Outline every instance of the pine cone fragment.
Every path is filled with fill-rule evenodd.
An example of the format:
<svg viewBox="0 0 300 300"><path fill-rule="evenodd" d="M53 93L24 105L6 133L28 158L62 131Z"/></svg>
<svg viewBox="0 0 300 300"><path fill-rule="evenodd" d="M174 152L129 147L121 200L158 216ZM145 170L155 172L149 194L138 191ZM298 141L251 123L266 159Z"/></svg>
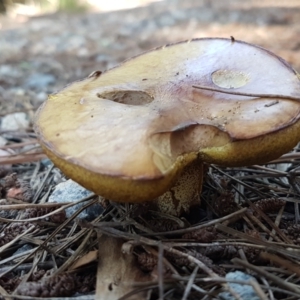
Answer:
<svg viewBox="0 0 300 300"><path fill-rule="evenodd" d="M23 284L17 288L16 293L18 295L34 297L66 297L71 296L75 293L77 288L76 281L76 276L71 274L63 274L61 275L44 278L39 282L27 282Z"/></svg>

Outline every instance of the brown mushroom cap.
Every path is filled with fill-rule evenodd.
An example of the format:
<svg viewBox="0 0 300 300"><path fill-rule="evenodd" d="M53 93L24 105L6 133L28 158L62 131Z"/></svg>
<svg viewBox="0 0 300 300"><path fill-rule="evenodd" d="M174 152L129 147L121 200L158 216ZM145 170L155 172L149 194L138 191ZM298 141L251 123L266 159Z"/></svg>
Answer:
<svg viewBox="0 0 300 300"><path fill-rule="evenodd" d="M98 72L81 81L73 83L58 93L50 96L37 112L35 128L39 139L46 153L63 172L87 188L114 201L138 202L151 199L164 193L171 185L184 167L199 156L204 161L231 166L249 165L255 163L264 163L276 158L291 149L300 139L300 102L280 97L269 98L232 95L193 88L193 86L204 86L245 93L279 95L300 97L300 82L295 71L283 60L269 51L253 45L242 42L216 38L214 39L198 39L158 48L128 60L116 67L105 72L100 77Z"/></svg>

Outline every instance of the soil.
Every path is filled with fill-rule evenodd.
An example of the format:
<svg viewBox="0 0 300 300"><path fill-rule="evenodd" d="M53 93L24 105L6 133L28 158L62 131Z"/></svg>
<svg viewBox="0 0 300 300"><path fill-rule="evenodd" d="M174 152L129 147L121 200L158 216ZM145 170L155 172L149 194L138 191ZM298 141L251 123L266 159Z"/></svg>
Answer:
<svg viewBox="0 0 300 300"><path fill-rule="evenodd" d="M217 37L234 38L259 45L279 55L300 72L300 3L296 0L277 1L273 0L256 1L246 0L211 1L207 0L167 0L150 2L135 8L105 12L59 13L31 17L19 16L0 16L0 194L1 198L0 227L0 299L11 293L32 297L63 297L89 295L86 299L94 299L96 280L97 237L85 224L67 223L56 237L55 229L67 220L59 205L45 206L44 203L57 184L65 180L59 170L53 169L51 163L39 149L32 127L35 111L47 98L49 94L54 93L73 81L82 79L96 70L104 71L131 57L153 48L194 38ZM207 226L204 231L182 235L183 239L207 243L212 241L227 242L229 246L194 249L184 252L182 246L168 253L167 259L178 269L193 272L193 261L204 263L209 270L221 276L236 268L257 276L257 280L266 287L270 285L276 289L264 290L272 299L296 299L299 281L299 270L294 270L292 264L300 260L287 248L279 251L274 242L271 249L275 254L265 253L264 260L258 257L259 249L267 249L266 239L272 240L276 231L275 241L289 243L298 251L300 242L299 211L295 203L300 191L299 173L297 164L299 157L289 155L294 161L281 160L281 167L275 167L277 175L289 171L292 176L276 181L270 167L264 169L272 180L262 178L260 182L248 169L243 169L243 175L253 187L263 193L269 193L270 199L261 199L250 189L244 191L248 198L256 201L256 209L248 202L242 205L255 211L253 219L245 219L249 228L239 236L234 235L222 222L219 227ZM230 214L234 214L242 208L233 200L240 197L228 184L229 180L219 169L214 169L212 177L207 179L203 192L203 200L207 199L221 187L227 191L215 198L213 204L201 208L195 220L189 215L191 224L199 222L199 216L208 222ZM159 273L153 269L157 264L158 253L148 247L143 253L142 246L135 251L142 270L159 281ZM33 258L27 257L18 266L19 260L9 261L10 256L18 256L16 250L29 251L47 241L49 236L54 239ZM4 119L11 113L24 112L28 127L15 129L13 124L4 125ZM282 213L281 232L270 223L278 221L275 213L285 206L285 202L278 201L274 195L292 198ZM65 265L72 254L81 256L80 272L76 273L69 265ZM236 237L244 243L246 236L256 239L258 246L251 239L246 241L258 247L230 247ZM182 299L182 280L177 285L166 299ZM180 230L178 225L168 221L156 225L163 226L156 231ZM204 280L201 288L214 297L218 297L215 287ZM266 270L277 275L278 282L254 267L268 262ZM27 219L34 219L35 228L31 227L33 223L11 223L6 220ZM122 219L125 209L116 205L114 218ZM200 299L201 292L195 290L185 299ZM131 212L133 218L142 215L143 206ZM227 170L230 176L240 176L239 170ZM242 223L236 223L235 234L244 229ZM102 209L108 209L110 204L101 198ZM21 211L24 203L32 203L31 207ZM4 210L4 205L15 205L14 209ZM270 213L268 220L259 212ZM157 288L151 299L162 292ZM229 260L234 257L236 263L234 268ZM264 218L265 228L261 226L260 218ZM44 221L39 216L50 214ZM244 263L235 257L245 257ZM33 203L40 203L40 207L34 207ZM183 255L179 263L178 252ZM51 280L42 281L47 275ZM219 281L215 285L222 289ZM210 295L206 299L217 299ZM257 286L258 294L263 291ZM244 281L253 277L244 277ZM286 285L280 281L289 281ZM298 149L294 155L300 154Z"/></svg>

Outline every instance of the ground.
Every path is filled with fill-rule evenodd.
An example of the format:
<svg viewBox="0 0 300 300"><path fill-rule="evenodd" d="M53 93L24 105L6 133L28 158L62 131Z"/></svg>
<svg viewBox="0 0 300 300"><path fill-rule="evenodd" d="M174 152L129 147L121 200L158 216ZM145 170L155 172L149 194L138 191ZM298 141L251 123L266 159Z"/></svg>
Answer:
<svg viewBox="0 0 300 300"><path fill-rule="evenodd" d="M37 217L50 213L59 207L43 205L53 188L64 179L59 170L53 168L39 147L32 129L35 111L48 96L71 82L85 77L95 70L106 70L126 59L155 47L190 39L206 37L231 37L264 47L280 56L293 66L294 70L300 71L300 3L296 0L277 1L273 0L253 1L166 0L149 3L135 8L103 12L59 13L31 17L19 16L0 16L0 139L0 192L3 199L0 204L2 211L0 215L0 298L12 293L34 297L57 297L85 295L85 299L94 299L97 268L97 238L90 225L67 222L63 213L57 213L45 219ZM258 280L251 284L261 299L298 299L300 271L292 264L299 264L300 229L298 224L299 178L299 156L297 151L278 161L286 164L230 170L213 169L207 178L202 197L205 204L200 210L201 220L192 216L190 221L203 224L190 231L179 227L177 223L154 229L147 223L155 231L167 231L175 226L174 236L166 234L164 248L169 265L163 272L169 282L165 288L165 299L177 299L198 297L216 298L222 289L233 292L221 282L224 275L232 270L241 270L254 276ZM156 235L150 235L149 240L135 249L135 254L145 274L155 281L151 300L162 293L160 278L156 265L162 249L151 243L158 240ZM131 231L124 225L119 231L113 232L107 227L101 231L109 235L122 236L127 241L132 240ZM114 211L114 217L120 220L129 209L133 218L138 216L127 207L112 207L105 202L104 206ZM11 218L18 219L33 218L32 222L10 223ZM79 257L83 258L79 272L72 264ZM17 124L7 116L21 111ZM30 249L35 249L42 244L40 251L29 257ZM15 252L24 245L29 247L22 255ZM189 242L199 243L197 247L191 248L185 244ZM52 278L45 283L41 278L47 274ZM30 206L23 203L41 203L40 207ZM237 186L244 195L245 200L236 192ZM259 196L253 192L253 188L259 190L263 195ZM183 237L182 244L173 247L172 241L179 243ZM231 175L248 186L235 182ZM190 282L188 289L181 282ZM140 233L144 233L142 228L134 228ZM200 271L194 274L195 264ZM65 227L56 227L63 222Z"/></svg>

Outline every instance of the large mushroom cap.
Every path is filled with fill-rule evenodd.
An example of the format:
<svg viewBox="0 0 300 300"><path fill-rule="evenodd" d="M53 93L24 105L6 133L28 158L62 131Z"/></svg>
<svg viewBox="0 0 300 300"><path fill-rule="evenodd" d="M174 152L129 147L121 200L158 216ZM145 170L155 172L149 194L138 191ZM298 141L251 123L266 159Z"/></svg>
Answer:
<svg viewBox="0 0 300 300"><path fill-rule="evenodd" d="M105 72L101 75L97 72L85 79L70 85L58 93L50 96L37 112L35 128L44 150L57 166L70 177L99 194L117 201L142 201L158 196L167 190L184 167L199 156L205 161L231 166L245 165L267 162L290 150L300 139L300 102L280 97L268 98L233 95L193 88L193 86L203 86L242 93L281 95L300 97L300 82L295 71L283 60L265 49L239 41L217 39L199 39L158 48L128 60L116 67Z"/></svg>

